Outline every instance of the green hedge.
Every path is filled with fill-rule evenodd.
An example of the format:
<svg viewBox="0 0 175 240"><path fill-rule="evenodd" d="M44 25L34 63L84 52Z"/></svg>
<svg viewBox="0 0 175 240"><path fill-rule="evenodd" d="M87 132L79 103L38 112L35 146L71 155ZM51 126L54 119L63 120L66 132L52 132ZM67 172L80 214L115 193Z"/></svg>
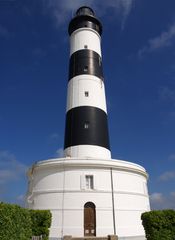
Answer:
<svg viewBox="0 0 175 240"><path fill-rule="evenodd" d="M145 230L147 240L175 240L175 210L154 210L156 211L152 211L144 213L143 213L141 217L143 226Z"/></svg>
<svg viewBox="0 0 175 240"><path fill-rule="evenodd" d="M49 228L51 224L51 214L49 210L32 210L21 208L20 206L12 204L0 203L0 240L31 240L32 236L38 236L42 235L45 237L42 239L46 240L48 239L49 231L48 227Z"/></svg>
<svg viewBox="0 0 175 240"><path fill-rule="evenodd" d="M16 205L1 203L0 204L0 239L3 240L27 240L31 239L32 234L31 225L31 221L30 212L26 209L24 209Z"/></svg>
<svg viewBox="0 0 175 240"><path fill-rule="evenodd" d="M49 210L30 210L30 212L32 223L32 235L37 236L43 235L43 240L48 240L49 232L49 228L51 224L51 214Z"/></svg>

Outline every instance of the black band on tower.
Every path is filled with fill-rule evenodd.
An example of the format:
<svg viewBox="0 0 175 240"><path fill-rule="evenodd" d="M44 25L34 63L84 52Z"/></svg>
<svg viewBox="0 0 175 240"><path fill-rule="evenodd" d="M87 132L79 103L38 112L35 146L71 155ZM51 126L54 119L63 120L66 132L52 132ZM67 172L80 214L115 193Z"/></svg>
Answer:
<svg viewBox="0 0 175 240"><path fill-rule="evenodd" d="M103 80L103 75L102 62L101 58L99 54L92 50L87 49L83 49L75 52L71 55L69 69L69 80L74 77L78 75L84 74L88 74L96 76L102 80Z"/></svg>
<svg viewBox="0 0 175 240"><path fill-rule="evenodd" d="M64 148L65 148L78 145L95 145L99 146L104 147L110 150L108 131L107 117L106 113L102 110L98 108L89 106L80 106L82 107L77 107L72 109L67 112L66 119L65 139Z"/></svg>
<svg viewBox="0 0 175 240"><path fill-rule="evenodd" d="M85 28L85 27L93 29L99 33L101 36L102 32L102 26L99 20L93 16L87 15L79 15L81 16L76 16L76 17L72 19L69 25L69 29L68 30L70 36L75 30L76 30L80 28Z"/></svg>

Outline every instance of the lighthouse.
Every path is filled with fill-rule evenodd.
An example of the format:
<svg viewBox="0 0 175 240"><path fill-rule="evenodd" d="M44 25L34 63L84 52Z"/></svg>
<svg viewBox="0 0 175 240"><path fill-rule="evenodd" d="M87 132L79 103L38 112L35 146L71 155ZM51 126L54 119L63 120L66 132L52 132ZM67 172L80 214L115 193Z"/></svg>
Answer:
<svg viewBox="0 0 175 240"><path fill-rule="evenodd" d="M101 46L101 42L102 26L99 20L95 16L93 10L87 7L82 7L77 10L76 15L70 22L68 31L70 36L70 57L68 87L67 102L66 123L64 151L65 156L76 157L97 157L106 159L110 159L111 157L109 142L107 117L106 100L102 65Z"/></svg>
<svg viewBox="0 0 175 240"><path fill-rule="evenodd" d="M141 220L141 214L146 211L150 211L149 197L147 187L148 174L142 166L128 161L111 158L111 153L109 139L107 114L105 90L102 62L101 43L102 25L91 8L84 6L77 10L76 14L69 23L68 32L70 39L70 50L66 114L64 148L64 157L38 161L28 170L28 190L26 198L27 207L33 209L49 209L52 214L52 221L49 239L54 240L62 239L67 236L87 238L105 237L109 235L116 235L121 240L137 239L141 240L145 240L145 235Z"/></svg>

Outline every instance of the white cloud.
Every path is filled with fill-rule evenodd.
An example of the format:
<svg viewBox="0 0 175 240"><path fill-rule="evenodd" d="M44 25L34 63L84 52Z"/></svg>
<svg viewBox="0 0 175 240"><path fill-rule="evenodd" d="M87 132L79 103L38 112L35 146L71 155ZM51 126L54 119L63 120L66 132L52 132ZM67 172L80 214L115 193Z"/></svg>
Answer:
<svg viewBox="0 0 175 240"><path fill-rule="evenodd" d="M156 193L152 193L150 196L151 209L175 209L175 192L170 192L170 193L166 195L162 193L158 192L154 192Z"/></svg>
<svg viewBox="0 0 175 240"><path fill-rule="evenodd" d="M64 152L63 148L60 148L57 150L56 151L55 157L61 158L64 157Z"/></svg>
<svg viewBox="0 0 175 240"><path fill-rule="evenodd" d="M175 191L173 192L171 192L170 194L175 200Z"/></svg>
<svg viewBox="0 0 175 240"><path fill-rule="evenodd" d="M16 199L16 203L22 207L25 207L25 201L26 197L25 199L26 196L23 194L21 194L17 196Z"/></svg>
<svg viewBox="0 0 175 240"><path fill-rule="evenodd" d="M158 193L156 192L150 195L150 199L152 203L160 203L158 204L163 203L164 199L164 198L162 193Z"/></svg>
<svg viewBox="0 0 175 240"><path fill-rule="evenodd" d="M53 140L57 140L59 138L59 134L57 133L52 133L49 137L49 139Z"/></svg>
<svg viewBox="0 0 175 240"><path fill-rule="evenodd" d="M5 183L10 180L16 180L17 176L16 176L15 172L14 172L11 170L0 170L0 184Z"/></svg>
<svg viewBox="0 0 175 240"><path fill-rule="evenodd" d="M175 39L175 23L173 23L169 28L167 31L163 31L160 35L149 40L147 45L140 49L138 53L139 57L143 57L144 54L147 53L155 51L158 49L170 46L173 44L173 40Z"/></svg>
<svg viewBox="0 0 175 240"><path fill-rule="evenodd" d="M121 15L123 15L122 20L122 29L124 29L124 26L127 19L131 11L133 4L134 1L132 0L122 0L124 1L119 1L120 3L123 14Z"/></svg>
<svg viewBox="0 0 175 240"><path fill-rule="evenodd" d="M81 6L86 5L92 7L97 13L97 15L103 15L107 14L109 9L113 9L116 16L120 16L121 20L121 25L123 29L125 24L125 23L131 11L135 0L107 0L109 1L103 0L73 0L75 1L69 0L60 1L54 0L43 0L43 1L45 12L49 10L50 10L57 24L60 25L66 21L66 20L71 18L74 12Z"/></svg>
<svg viewBox="0 0 175 240"><path fill-rule="evenodd" d="M18 161L16 159L14 155L7 151L0 151L0 184L4 184L10 181L14 181L19 180L23 175L24 177L25 171L26 173L27 166L26 166Z"/></svg>
<svg viewBox="0 0 175 240"><path fill-rule="evenodd" d="M22 194L18 196L17 195L17 200L20 201L24 201L25 197L25 196L26 195Z"/></svg>
<svg viewBox="0 0 175 240"><path fill-rule="evenodd" d="M175 154L171 154L169 157L169 160L173 160L174 162L175 158Z"/></svg>
<svg viewBox="0 0 175 240"><path fill-rule="evenodd" d="M173 89L169 87L165 86L166 87L161 87L159 90L159 95L162 100L167 100L173 102L171 103L175 103L175 89Z"/></svg>
<svg viewBox="0 0 175 240"><path fill-rule="evenodd" d="M175 178L175 171L167 171L165 172L159 176L159 180L162 181L167 181L174 180Z"/></svg>

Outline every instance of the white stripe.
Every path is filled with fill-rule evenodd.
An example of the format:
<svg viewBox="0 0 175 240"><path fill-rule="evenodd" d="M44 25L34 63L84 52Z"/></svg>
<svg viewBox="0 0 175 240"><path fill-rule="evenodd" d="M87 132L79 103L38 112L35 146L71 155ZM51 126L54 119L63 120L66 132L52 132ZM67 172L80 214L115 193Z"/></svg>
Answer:
<svg viewBox="0 0 175 240"><path fill-rule="evenodd" d="M105 90L104 84L102 80L95 76L91 75L78 75L70 80L68 84L67 101L67 111L75 107L84 106L89 106L96 107L101 109L107 113L106 105Z"/></svg>
<svg viewBox="0 0 175 240"><path fill-rule="evenodd" d="M85 49L85 47L96 52L101 56L101 38L99 34L94 30L90 28L80 28L72 33L70 37L70 55L71 55L75 52L79 50Z"/></svg>
<svg viewBox="0 0 175 240"><path fill-rule="evenodd" d="M64 152L65 157L80 157L94 158L107 159L111 159L111 154L110 150L107 149L103 147L92 145L80 145L76 146L72 146L65 149Z"/></svg>

